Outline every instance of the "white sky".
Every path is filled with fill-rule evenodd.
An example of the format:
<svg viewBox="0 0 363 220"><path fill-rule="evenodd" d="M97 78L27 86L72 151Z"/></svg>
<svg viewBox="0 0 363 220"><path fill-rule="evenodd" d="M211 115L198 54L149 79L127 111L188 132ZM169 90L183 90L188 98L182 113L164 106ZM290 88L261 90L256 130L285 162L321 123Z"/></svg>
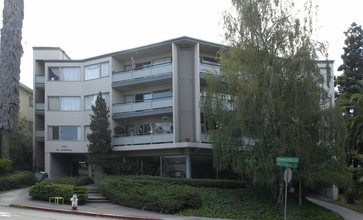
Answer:
<svg viewBox="0 0 363 220"><path fill-rule="evenodd" d="M23 23L23 44L24 54L22 58L20 81L32 89L33 86L32 46L45 46L60 47L73 59L82 59L159 42L183 36L187 36L216 43L223 43L222 15L224 11L231 8L230 0L25 0L25 17ZM363 26L363 0L314 0L314 3L319 5L318 16L318 24L321 28L318 40L329 42L329 59L335 60L334 71L336 75L342 74L336 70L342 62L340 57L343 51L345 36L343 32L347 30L351 23L355 22ZM1 3L0 8L2 16L3 3ZM304 0L294 0L299 4Z"/></svg>

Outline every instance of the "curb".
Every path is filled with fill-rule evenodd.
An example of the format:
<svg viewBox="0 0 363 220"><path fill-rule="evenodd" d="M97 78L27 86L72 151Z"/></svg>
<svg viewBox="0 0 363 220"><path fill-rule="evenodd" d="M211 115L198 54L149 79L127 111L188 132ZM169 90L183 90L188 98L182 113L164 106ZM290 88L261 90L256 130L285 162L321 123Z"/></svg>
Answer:
<svg viewBox="0 0 363 220"><path fill-rule="evenodd" d="M23 205L19 205L11 204L8 206L13 207L26 208L45 211L50 211L54 212L70 214L81 215L85 215L98 217L102 217L115 218L121 219L140 220L163 220L160 218L153 218L143 217L129 216L113 214L105 214L92 212L73 210L68 210L56 209L40 207L31 206Z"/></svg>

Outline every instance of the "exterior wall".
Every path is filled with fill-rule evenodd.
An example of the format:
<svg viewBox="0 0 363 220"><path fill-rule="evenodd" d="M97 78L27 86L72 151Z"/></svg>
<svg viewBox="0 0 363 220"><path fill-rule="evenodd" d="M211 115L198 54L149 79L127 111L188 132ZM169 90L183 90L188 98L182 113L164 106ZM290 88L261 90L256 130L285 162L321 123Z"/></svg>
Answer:
<svg viewBox="0 0 363 220"><path fill-rule="evenodd" d="M19 102L20 106L19 113L19 118L23 118L29 121L33 121L33 90L32 90L26 86L20 83L19 90Z"/></svg>

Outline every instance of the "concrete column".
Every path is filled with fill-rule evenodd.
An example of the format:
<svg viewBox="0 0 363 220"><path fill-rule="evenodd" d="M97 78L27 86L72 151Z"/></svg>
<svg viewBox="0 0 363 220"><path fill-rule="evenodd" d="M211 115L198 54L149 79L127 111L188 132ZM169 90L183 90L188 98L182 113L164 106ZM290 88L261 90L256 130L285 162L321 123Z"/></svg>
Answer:
<svg viewBox="0 0 363 220"><path fill-rule="evenodd" d="M186 160L186 178L189 179L191 178L191 161L190 154L190 150L188 147L186 150L186 158L185 156Z"/></svg>
<svg viewBox="0 0 363 220"><path fill-rule="evenodd" d="M51 178L52 165L51 167L52 162L51 153L47 152L44 154L45 160L45 172L48 173L48 177Z"/></svg>

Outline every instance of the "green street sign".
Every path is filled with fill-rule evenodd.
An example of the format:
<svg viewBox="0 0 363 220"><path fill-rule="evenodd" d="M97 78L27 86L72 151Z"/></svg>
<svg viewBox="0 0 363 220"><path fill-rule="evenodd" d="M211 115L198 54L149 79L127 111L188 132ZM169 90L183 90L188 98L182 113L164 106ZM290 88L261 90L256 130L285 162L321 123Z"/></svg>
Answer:
<svg viewBox="0 0 363 220"><path fill-rule="evenodd" d="M276 162L289 163L299 163L299 158L287 157L276 157Z"/></svg>
<svg viewBox="0 0 363 220"><path fill-rule="evenodd" d="M277 166L288 167L293 168L297 168L298 166L298 164L296 163L289 163L281 162L277 162Z"/></svg>

